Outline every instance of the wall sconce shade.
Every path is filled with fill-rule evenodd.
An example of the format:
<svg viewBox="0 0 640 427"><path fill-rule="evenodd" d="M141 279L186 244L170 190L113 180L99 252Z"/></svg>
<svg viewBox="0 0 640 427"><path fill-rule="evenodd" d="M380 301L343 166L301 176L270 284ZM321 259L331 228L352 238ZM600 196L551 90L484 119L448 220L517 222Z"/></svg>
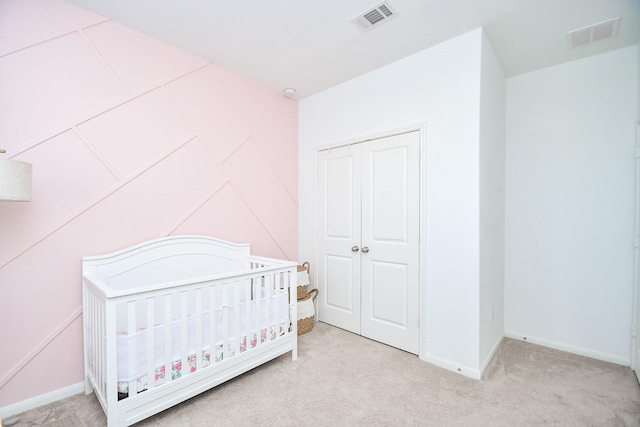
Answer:
<svg viewBox="0 0 640 427"><path fill-rule="evenodd" d="M20 161L0 158L0 201L30 201L32 194L32 165L28 163Z"/></svg>

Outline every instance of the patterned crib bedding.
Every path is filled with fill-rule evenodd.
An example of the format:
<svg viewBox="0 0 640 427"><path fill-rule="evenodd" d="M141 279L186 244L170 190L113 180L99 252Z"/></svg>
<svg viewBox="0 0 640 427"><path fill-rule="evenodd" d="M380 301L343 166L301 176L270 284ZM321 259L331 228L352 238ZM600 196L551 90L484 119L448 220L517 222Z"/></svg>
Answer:
<svg viewBox="0 0 640 427"><path fill-rule="evenodd" d="M223 343L218 343L215 348L215 357L212 363L218 363L235 355L235 339L231 338L228 342L227 351L223 351ZM171 380L177 379L183 376L183 368L181 358L177 358L172 361L171 372ZM156 366L154 374L156 387L165 383L167 373L165 365ZM134 381L123 381L119 378L118 385L118 398L122 399L128 396L129 392L129 386ZM287 332L289 325L281 323L278 332L275 324L269 327L270 340L275 339L279 333L280 336ZM139 377L135 380L136 388L138 393L146 391L148 387L148 379L146 374ZM211 365L211 353L209 345L202 350L202 369ZM187 370L191 373L195 372L197 368L195 352L191 352L188 356L187 361ZM258 344L258 335L256 331L252 331L249 343L249 348L255 348ZM247 339L246 335L242 335L240 340L239 351L241 353L247 350ZM267 342L267 328L263 328L260 332L260 344ZM126 334L121 334L121 336L126 336Z"/></svg>
<svg viewBox="0 0 640 427"><path fill-rule="evenodd" d="M241 353L286 333L290 326L288 299L287 293L280 293L276 305L275 294L261 299L260 305L255 304L257 300L249 300L250 306L243 302L239 303L237 315L233 305L220 306L213 312L203 311L199 317L192 314L187 316L185 326L181 318L175 318L166 324L161 320L150 329L140 324L134 333L123 332L122 327L118 326L120 331L116 337L117 363L117 388L119 399L129 396L129 387L135 387L137 393L149 389L149 365L153 366L153 374L155 378L155 387L164 384L168 378L175 380L197 369L196 355L202 353L201 367L204 368L234 356L237 350ZM166 336L170 337L171 366L167 366L165 340ZM186 367L183 362L182 335L186 331ZM152 359L148 360L149 355L148 342L153 337ZM89 363L93 363L93 349L88 347ZM196 343L196 336L199 332L202 338L200 342ZM144 312L140 311L141 319L145 318ZM239 337L239 343L236 347L236 337ZM91 324L87 332L92 333ZM212 335L211 326L216 327ZM213 335L214 343L210 342ZM227 345L225 350L223 342ZM235 324L238 319L240 324Z"/></svg>

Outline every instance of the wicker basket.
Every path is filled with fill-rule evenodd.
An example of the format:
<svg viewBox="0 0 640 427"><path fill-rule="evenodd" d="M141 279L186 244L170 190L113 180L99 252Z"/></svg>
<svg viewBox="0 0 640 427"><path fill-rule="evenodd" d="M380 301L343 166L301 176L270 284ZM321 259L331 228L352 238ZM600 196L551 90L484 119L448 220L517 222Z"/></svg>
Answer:
<svg viewBox="0 0 640 427"><path fill-rule="evenodd" d="M297 335L300 336L305 334L309 332L313 329L314 323L314 316L300 320L298 320L298 330Z"/></svg>
<svg viewBox="0 0 640 427"><path fill-rule="evenodd" d="M308 292L309 277L310 267L310 262L305 262L301 265L297 266L298 279L298 283L303 283L297 286L297 301L303 300L307 296Z"/></svg>
<svg viewBox="0 0 640 427"><path fill-rule="evenodd" d="M313 329L314 325L315 312L313 304L319 293L318 289L313 289L302 299L298 300L298 307L299 313L297 324L297 336L303 335L309 332ZM303 307L308 309L303 312L300 309ZM305 316L301 318L300 316ZM308 307L310 304L310 308Z"/></svg>

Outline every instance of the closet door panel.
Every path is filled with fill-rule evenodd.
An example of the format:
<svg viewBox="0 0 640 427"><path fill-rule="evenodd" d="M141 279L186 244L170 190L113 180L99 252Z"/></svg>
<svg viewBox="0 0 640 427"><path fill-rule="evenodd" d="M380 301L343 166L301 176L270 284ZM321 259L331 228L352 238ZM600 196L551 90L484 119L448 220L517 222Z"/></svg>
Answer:
<svg viewBox="0 0 640 427"><path fill-rule="evenodd" d="M398 327L406 328L408 321L407 303L409 290L407 281L408 277L407 272L408 268L406 264L392 263L384 261L371 261L371 286L370 309L364 312L370 312L371 320L376 322Z"/></svg>
<svg viewBox="0 0 640 427"><path fill-rule="evenodd" d="M419 267L418 263L419 243L419 132L414 132L380 139L363 144L362 167L362 264L361 293L362 305L361 330L362 335L413 353L418 353L419 335Z"/></svg>
<svg viewBox="0 0 640 427"><path fill-rule="evenodd" d="M325 306L332 309L341 310L346 313L353 314L354 308L354 281L353 262L350 257L343 257L332 255L326 255L324 264L325 266L324 271L326 279L325 297Z"/></svg>
<svg viewBox="0 0 640 427"><path fill-rule="evenodd" d="M356 147L344 147L325 151L319 153L318 178L318 189L319 193L318 204L318 287L320 291L318 302L318 319L325 322L356 333L360 333L360 270L361 266L359 250L361 235L360 207L361 175L360 149Z"/></svg>

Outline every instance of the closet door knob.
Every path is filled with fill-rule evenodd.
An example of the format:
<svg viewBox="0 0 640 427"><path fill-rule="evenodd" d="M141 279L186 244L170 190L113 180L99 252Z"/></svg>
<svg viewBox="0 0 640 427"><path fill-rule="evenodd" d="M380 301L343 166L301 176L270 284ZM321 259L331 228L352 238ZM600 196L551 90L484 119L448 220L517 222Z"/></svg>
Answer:
<svg viewBox="0 0 640 427"><path fill-rule="evenodd" d="M365 246L365 247L362 248L362 253L367 253L369 252L369 248Z"/></svg>
<svg viewBox="0 0 640 427"><path fill-rule="evenodd" d="M350 249L353 250L351 251L355 253L359 251L359 247L358 246L354 246Z"/></svg>

